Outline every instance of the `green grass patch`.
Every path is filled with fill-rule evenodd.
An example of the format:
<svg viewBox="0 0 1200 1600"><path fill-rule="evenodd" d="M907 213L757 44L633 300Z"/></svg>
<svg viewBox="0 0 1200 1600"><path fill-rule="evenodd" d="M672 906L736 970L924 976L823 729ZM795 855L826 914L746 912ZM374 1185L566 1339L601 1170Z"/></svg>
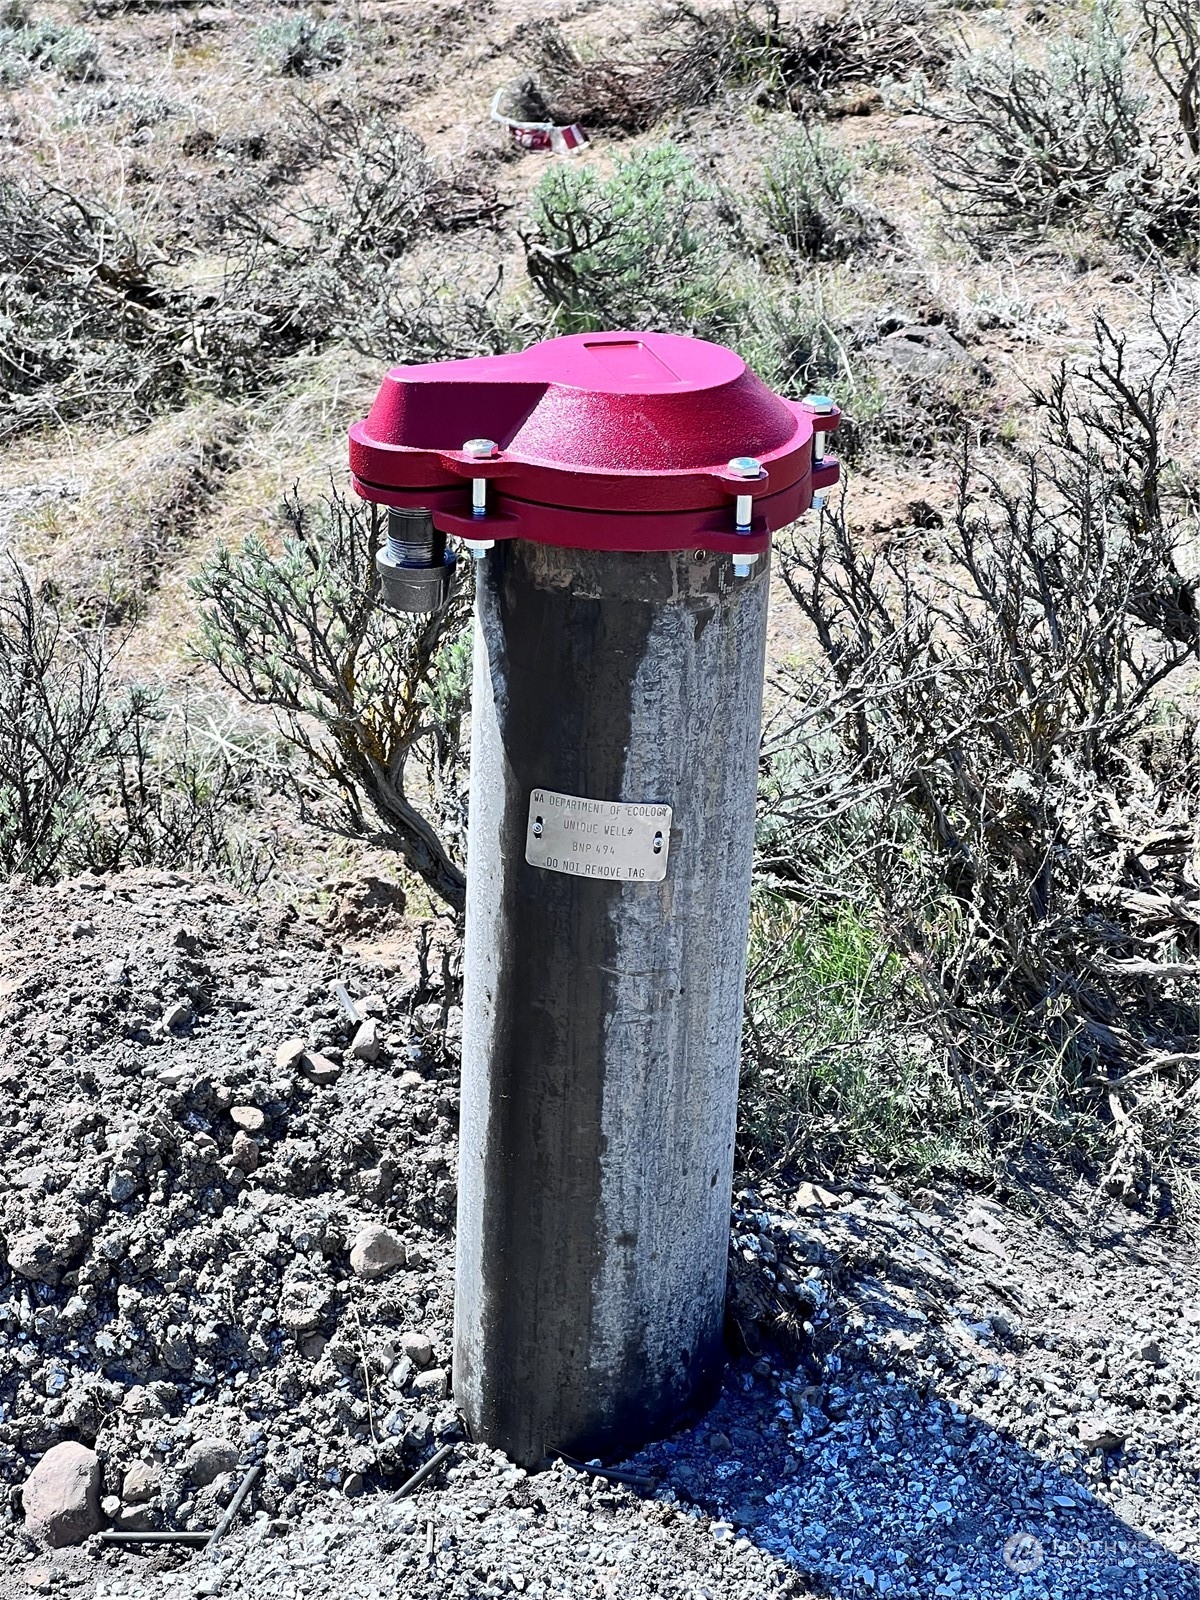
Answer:
<svg viewBox="0 0 1200 1600"><path fill-rule="evenodd" d="M758 888L753 900L743 1068L741 1140L744 1155L753 1168L822 1173L844 1168L863 1155L884 1171L983 1173L988 1163L986 1117L958 1083L942 1055L909 1019L915 1010L907 968L857 909L844 903L827 914L771 888Z"/></svg>

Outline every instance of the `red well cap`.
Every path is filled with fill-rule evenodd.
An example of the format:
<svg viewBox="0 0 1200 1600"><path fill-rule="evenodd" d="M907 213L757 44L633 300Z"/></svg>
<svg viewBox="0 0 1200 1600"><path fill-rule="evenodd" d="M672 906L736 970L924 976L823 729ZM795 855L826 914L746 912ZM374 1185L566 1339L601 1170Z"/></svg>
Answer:
<svg viewBox="0 0 1200 1600"><path fill-rule="evenodd" d="M391 369L367 418L350 429L350 463L355 490L367 500L387 505L426 506L442 531L481 538L523 537L553 544L624 550L689 548L701 540L710 549L762 551L771 531L792 522L809 507L813 490L837 479L836 462L813 465L813 432L831 432L839 417L775 395L731 350L697 339L647 332L574 335L539 344L521 353ZM489 479L486 516L472 518L469 479ZM735 529L734 500L746 495L755 503L749 534ZM749 479L728 470L737 457L757 458L764 472ZM482 458L462 450L467 440L494 440L496 454Z"/></svg>

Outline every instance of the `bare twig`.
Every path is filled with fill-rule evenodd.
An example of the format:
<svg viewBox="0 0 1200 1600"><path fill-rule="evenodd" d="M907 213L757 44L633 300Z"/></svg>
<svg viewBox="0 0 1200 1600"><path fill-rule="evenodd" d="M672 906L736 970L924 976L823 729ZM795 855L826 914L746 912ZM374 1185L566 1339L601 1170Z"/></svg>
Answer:
<svg viewBox="0 0 1200 1600"><path fill-rule="evenodd" d="M369 1428L377 1463L379 1458L379 1440L376 1431L372 1389L365 1335L357 1306L352 1302L350 1307L356 1326L360 1357L363 1373Z"/></svg>

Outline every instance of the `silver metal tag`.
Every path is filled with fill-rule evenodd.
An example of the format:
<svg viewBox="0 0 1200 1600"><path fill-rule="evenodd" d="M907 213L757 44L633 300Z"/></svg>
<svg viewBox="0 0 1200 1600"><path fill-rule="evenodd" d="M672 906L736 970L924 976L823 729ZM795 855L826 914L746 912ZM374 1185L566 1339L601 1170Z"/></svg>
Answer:
<svg viewBox="0 0 1200 1600"><path fill-rule="evenodd" d="M658 882L666 877L672 808L662 804L638 804L593 800L536 788L531 794L525 858L530 865L582 877L620 881Z"/></svg>

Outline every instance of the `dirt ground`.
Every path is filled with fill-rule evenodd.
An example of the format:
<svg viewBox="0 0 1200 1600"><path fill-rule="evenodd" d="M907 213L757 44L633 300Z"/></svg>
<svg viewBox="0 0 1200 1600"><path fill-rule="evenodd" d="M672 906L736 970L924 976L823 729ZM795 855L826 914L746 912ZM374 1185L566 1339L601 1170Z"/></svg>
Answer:
<svg viewBox="0 0 1200 1600"><path fill-rule="evenodd" d="M0 1477L10 1490L0 1527L0 1593L76 1592L103 1597L264 1596L710 1595L1089 1596L1192 1600L1200 1593L1200 1308L1195 1248L1112 1202L1052 1177L1003 1199L919 1188L902 1195L868 1170L736 1195L731 1246L731 1315L738 1343L716 1408L603 1478L565 1464L533 1477L466 1439L448 1393L459 1012L412 955L416 928L380 894L344 893L321 924L176 875L141 872L0 897L0 1231L9 1257L0 1286ZM211 1528L249 1467L263 1464L250 1504L217 1555L42 1547L24 1533L17 1496L32 1464L63 1437L95 1446L110 1527ZM359 1276L352 1246L373 1225L403 1241L403 1262L379 1278ZM447 1443L452 1460L411 1499L395 1498L403 1479ZM349 1005L378 1024L375 1059L357 1058ZM328 1064L321 1081L285 1051L293 1037ZM196 1460L221 1446L216 1475L198 1484Z"/></svg>

